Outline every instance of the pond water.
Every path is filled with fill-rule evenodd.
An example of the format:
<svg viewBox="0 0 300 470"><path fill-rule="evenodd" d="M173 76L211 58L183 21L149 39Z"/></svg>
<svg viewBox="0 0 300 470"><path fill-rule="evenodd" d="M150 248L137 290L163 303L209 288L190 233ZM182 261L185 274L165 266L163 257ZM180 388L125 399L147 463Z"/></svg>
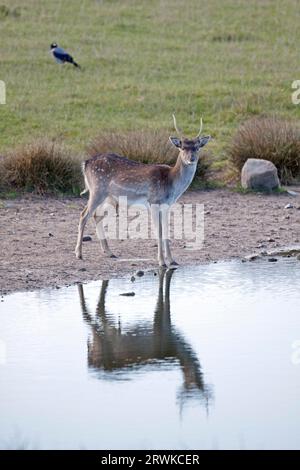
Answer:
<svg viewBox="0 0 300 470"><path fill-rule="evenodd" d="M228 262L179 269L162 274L150 272L132 282L129 277L64 288L9 295L0 304L0 448L65 449L277 449L300 449L300 262L290 259L283 259L274 264L266 261L250 262ZM135 296L120 296L133 291Z"/></svg>

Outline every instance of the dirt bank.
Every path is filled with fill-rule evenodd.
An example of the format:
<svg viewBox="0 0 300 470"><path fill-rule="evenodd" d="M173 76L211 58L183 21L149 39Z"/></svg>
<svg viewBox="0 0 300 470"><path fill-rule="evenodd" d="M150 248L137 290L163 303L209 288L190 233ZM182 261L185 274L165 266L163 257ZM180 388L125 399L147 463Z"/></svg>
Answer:
<svg viewBox="0 0 300 470"><path fill-rule="evenodd" d="M83 244L83 260L76 260L74 253L79 215L86 202L81 199L59 199L28 197L17 200L0 200L0 250L1 254L0 275L0 294L10 293L19 290L29 290L50 286L59 286L101 278L103 279L134 272L138 269L148 269L156 266L156 249L154 240L127 240L120 242L110 241L111 248L118 258L110 259L102 255L95 233L94 222L89 221L84 235L91 235L92 240ZM186 248L184 240L172 241L174 258L182 264L188 264L240 257L255 251L267 250L300 243L300 196L241 194L225 190L213 191L189 192L181 198L180 202L204 203L205 211L205 237L204 246L201 250L191 251ZM293 207L289 209L284 208L289 202ZM140 261L139 258L149 258L149 261Z"/></svg>

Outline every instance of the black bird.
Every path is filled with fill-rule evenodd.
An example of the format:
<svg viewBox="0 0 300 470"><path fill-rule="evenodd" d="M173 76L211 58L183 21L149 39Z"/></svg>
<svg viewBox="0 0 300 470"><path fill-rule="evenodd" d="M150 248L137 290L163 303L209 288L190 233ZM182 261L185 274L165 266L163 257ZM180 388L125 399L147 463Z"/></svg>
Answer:
<svg viewBox="0 0 300 470"><path fill-rule="evenodd" d="M53 56L58 63L63 64L66 62L73 64L76 67L80 68L80 65L74 61L73 57L62 48L57 45L55 42L50 45L50 49L53 55Z"/></svg>

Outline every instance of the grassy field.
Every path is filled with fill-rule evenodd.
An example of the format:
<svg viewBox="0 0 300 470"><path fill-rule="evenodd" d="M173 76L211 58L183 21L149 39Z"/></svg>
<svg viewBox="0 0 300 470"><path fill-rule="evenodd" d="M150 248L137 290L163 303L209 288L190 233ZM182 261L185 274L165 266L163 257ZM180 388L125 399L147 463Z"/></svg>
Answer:
<svg viewBox="0 0 300 470"><path fill-rule="evenodd" d="M180 125L190 134L195 134L201 114L204 119L204 131L213 135L216 139L211 146L217 160L226 160L226 145L236 126L248 116L275 112L281 116L298 119L300 108L291 103L291 81L300 79L299 30L300 14L299 3L295 0L276 1L268 0L144 0L78 0L66 1L26 0L4 0L0 12L0 80L5 81L7 89L7 105L0 105L0 154L15 145L43 136L59 136L77 152L82 152L87 144L99 131L110 130L166 129L172 132L171 114L175 111ZM81 71L67 65L59 66L49 54L49 44L54 41L67 49L82 66Z"/></svg>

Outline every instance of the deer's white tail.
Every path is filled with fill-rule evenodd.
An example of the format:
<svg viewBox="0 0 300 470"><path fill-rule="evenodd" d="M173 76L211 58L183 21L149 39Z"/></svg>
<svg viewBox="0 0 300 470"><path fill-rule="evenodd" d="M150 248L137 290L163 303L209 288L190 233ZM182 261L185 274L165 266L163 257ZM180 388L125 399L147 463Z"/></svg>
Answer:
<svg viewBox="0 0 300 470"><path fill-rule="evenodd" d="M86 188L81 192L80 191L80 196L84 195L86 193L90 191L88 190L90 189Z"/></svg>
<svg viewBox="0 0 300 470"><path fill-rule="evenodd" d="M81 193L80 191L80 196L84 195L85 193L89 192L89 188L87 180L85 173L85 170L86 162L84 161L81 166L83 175L84 177L85 187L83 191Z"/></svg>

